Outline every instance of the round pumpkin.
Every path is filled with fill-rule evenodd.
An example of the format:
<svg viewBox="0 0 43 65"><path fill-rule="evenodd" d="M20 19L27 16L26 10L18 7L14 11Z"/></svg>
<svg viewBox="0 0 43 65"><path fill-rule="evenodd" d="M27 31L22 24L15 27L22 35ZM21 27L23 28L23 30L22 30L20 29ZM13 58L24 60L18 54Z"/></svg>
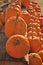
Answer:
<svg viewBox="0 0 43 65"><path fill-rule="evenodd" d="M30 43L30 52L38 52L40 48L40 39L37 37L35 36L31 37L33 36L29 37L28 38L28 39Z"/></svg>
<svg viewBox="0 0 43 65"><path fill-rule="evenodd" d="M29 23L28 26L31 27L40 27L40 24L36 23Z"/></svg>
<svg viewBox="0 0 43 65"><path fill-rule="evenodd" d="M31 36L36 36L37 38L38 34L34 31L29 31L27 35L28 37Z"/></svg>
<svg viewBox="0 0 43 65"><path fill-rule="evenodd" d="M31 31L33 31L37 32L37 29L33 27L30 27L26 30Z"/></svg>
<svg viewBox="0 0 43 65"><path fill-rule="evenodd" d="M29 52L30 48L29 42L27 38L21 35L14 35L10 37L6 43L6 50L9 55L14 58L22 58Z"/></svg>
<svg viewBox="0 0 43 65"><path fill-rule="evenodd" d="M38 53L40 56L42 60L43 63L43 50L39 51Z"/></svg>
<svg viewBox="0 0 43 65"><path fill-rule="evenodd" d="M21 4L22 2L22 6L26 6L26 8L29 4L30 3L29 0L22 0Z"/></svg>
<svg viewBox="0 0 43 65"><path fill-rule="evenodd" d="M41 64L43 65L43 63Z"/></svg>
<svg viewBox="0 0 43 65"><path fill-rule="evenodd" d="M16 4L16 6L12 5L13 6L9 6L6 10L5 17L5 23L10 17L15 16L16 16L18 12L20 15L20 11L21 11L17 6ZM13 2L12 4L14 4Z"/></svg>
<svg viewBox="0 0 43 65"><path fill-rule="evenodd" d="M8 38L13 35L17 34L24 35L25 37L26 33L26 31L27 27L26 29L27 26L24 20L25 19L23 19L17 15L17 16L9 18L9 21L8 19L5 25L5 34L7 38Z"/></svg>
<svg viewBox="0 0 43 65"><path fill-rule="evenodd" d="M22 9L22 13L20 14L20 18L21 17L25 20L26 24L28 24L30 19L30 14L26 11L28 10Z"/></svg>
<svg viewBox="0 0 43 65"><path fill-rule="evenodd" d="M41 65L42 64L42 60L39 54L35 53L30 53L29 56L29 65Z"/></svg>

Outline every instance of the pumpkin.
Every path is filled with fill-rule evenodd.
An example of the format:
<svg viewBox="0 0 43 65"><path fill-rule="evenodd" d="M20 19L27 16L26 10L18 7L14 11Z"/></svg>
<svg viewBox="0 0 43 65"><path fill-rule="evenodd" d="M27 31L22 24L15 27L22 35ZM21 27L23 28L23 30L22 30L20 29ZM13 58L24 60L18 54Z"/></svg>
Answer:
<svg viewBox="0 0 43 65"><path fill-rule="evenodd" d="M42 60L43 63L43 50L39 51L38 53L40 56Z"/></svg>
<svg viewBox="0 0 43 65"><path fill-rule="evenodd" d="M22 0L21 4L22 2L22 6L26 6L26 8L29 4L30 3L29 0Z"/></svg>
<svg viewBox="0 0 43 65"><path fill-rule="evenodd" d="M43 65L43 63L41 64Z"/></svg>
<svg viewBox="0 0 43 65"><path fill-rule="evenodd" d="M14 35L10 37L6 43L6 50L9 55L14 58L22 58L29 52L30 48L29 42L27 38L21 35Z"/></svg>
<svg viewBox="0 0 43 65"><path fill-rule="evenodd" d="M22 13L20 14L20 18L21 17L25 20L26 24L28 24L30 19L30 15L27 11L26 9L22 9Z"/></svg>
<svg viewBox="0 0 43 65"><path fill-rule="evenodd" d="M31 27L40 27L40 24L36 23L29 23L28 26Z"/></svg>
<svg viewBox="0 0 43 65"><path fill-rule="evenodd" d="M42 64L42 60L39 54L35 53L30 53L29 56L29 65L41 65Z"/></svg>
<svg viewBox="0 0 43 65"><path fill-rule="evenodd" d="M17 34L24 35L25 37L26 33L26 31L27 27L26 29L27 26L24 20L23 18L22 20L22 18L18 16L18 13L17 16L14 17L14 16L10 18L9 19L6 23L5 26L5 34L7 38L8 38L13 35Z"/></svg>
<svg viewBox="0 0 43 65"><path fill-rule="evenodd" d="M41 23L39 19L34 19L34 22L39 24L40 26Z"/></svg>
<svg viewBox="0 0 43 65"><path fill-rule="evenodd" d="M10 17L15 16L16 16L17 13L20 13L21 10L19 9L17 5L16 6L14 5L13 4L16 4L14 3L13 2L12 5L11 7L10 4L6 10L5 17L5 23Z"/></svg>
<svg viewBox="0 0 43 65"><path fill-rule="evenodd" d="M30 52L38 52L40 48L40 39L38 37L34 36L30 36L29 38L28 36L28 39L30 43Z"/></svg>
<svg viewBox="0 0 43 65"><path fill-rule="evenodd" d="M28 37L31 36L38 36L38 34L34 31L29 31L27 35Z"/></svg>
<svg viewBox="0 0 43 65"><path fill-rule="evenodd" d="M26 30L30 31L34 31L37 32L37 29L32 27L30 27Z"/></svg>

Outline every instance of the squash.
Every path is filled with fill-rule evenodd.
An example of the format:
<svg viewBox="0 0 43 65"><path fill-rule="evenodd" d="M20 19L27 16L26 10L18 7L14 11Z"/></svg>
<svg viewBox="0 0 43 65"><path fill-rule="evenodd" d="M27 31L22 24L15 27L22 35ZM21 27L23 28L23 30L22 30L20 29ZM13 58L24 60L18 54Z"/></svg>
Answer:
<svg viewBox="0 0 43 65"><path fill-rule="evenodd" d="M23 58L28 52L29 54L30 46L29 42L27 38L21 35L14 35L12 36L7 40L6 45L6 50L9 55L14 58Z"/></svg>
<svg viewBox="0 0 43 65"><path fill-rule="evenodd" d="M27 27L26 23L25 23L24 19L23 19L20 17L19 17L18 13L17 15L10 18L9 17L9 21L8 19L5 25L5 34L7 38L8 38L13 35L18 34L26 36L24 35L26 35Z"/></svg>
<svg viewBox="0 0 43 65"><path fill-rule="evenodd" d="M39 54L35 53L30 53L29 56L29 65L41 65L42 64L42 60Z"/></svg>
<svg viewBox="0 0 43 65"><path fill-rule="evenodd" d="M40 39L38 37L34 36L33 37L31 36L29 37L28 38L28 39L30 43L30 52L38 52L40 49Z"/></svg>
<svg viewBox="0 0 43 65"><path fill-rule="evenodd" d="M43 63L43 50L39 51L38 53L40 56L42 60Z"/></svg>
<svg viewBox="0 0 43 65"><path fill-rule="evenodd" d="M16 5L15 7L15 3L13 3L7 7L5 15L5 23L10 17L15 16L17 15L18 12L20 14L21 11L19 5Z"/></svg>

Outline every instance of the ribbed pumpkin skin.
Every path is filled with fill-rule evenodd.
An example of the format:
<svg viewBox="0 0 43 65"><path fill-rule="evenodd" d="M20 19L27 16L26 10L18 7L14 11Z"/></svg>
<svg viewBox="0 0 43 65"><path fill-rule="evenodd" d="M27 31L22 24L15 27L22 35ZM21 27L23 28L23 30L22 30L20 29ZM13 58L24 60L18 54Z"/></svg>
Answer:
<svg viewBox="0 0 43 65"><path fill-rule="evenodd" d="M15 16L16 16L17 12L18 13L20 14L20 10L18 6L18 5L14 7L13 3L14 4L13 2L11 6L10 4L6 10L5 17L5 23L10 17Z"/></svg>
<svg viewBox="0 0 43 65"><path fill-rule="evenodd" d="M40 58L39 54L35 53L30 53L29 56L29 65L41 65L42 63L41 56Z"/></svg>
<svg viewBox="0 0 43 65"><path fill-rule="evenodd" d="M29 52L30 48L29 42L27 38L23 36L19 35L14 35L10 37L6 43L6 50L9 55L14 58L22 58Z"/></svg>
<svg viewBox="0 0 43 65"><path fill-rule="evenodd" d="M24 35L25 37L26 33L26 24L24 20L20 17L19 16L16 22L16 17L12 17L6 22L5 27L5 34L7 38L8 38L13 35L17 34Z"/></svg>

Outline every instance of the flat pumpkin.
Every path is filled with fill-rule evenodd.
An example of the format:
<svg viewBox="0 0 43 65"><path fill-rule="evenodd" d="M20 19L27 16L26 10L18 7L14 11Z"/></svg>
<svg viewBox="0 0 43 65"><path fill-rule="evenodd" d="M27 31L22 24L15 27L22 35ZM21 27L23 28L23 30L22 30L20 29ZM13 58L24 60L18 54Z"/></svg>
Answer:
<svg viewBox="0 0 43 65"><path fill-rule="evenodd" d="M14 58L22 58L29 52L30 48L29 42L27 38L21 35L15 35L11 36L7 41L6 44L6 50L9 55Z"/></svg>
<svg viewBox="0 0 43 65"><path fill-rule="evenodd" d="M6 22L5 27L5 34L7 38L8 38L13 35L17 34L24 35L25 37L26 33L26 28L27 30L26 26L27 26L24 20L25 19L20 18L22 17L14 16L16 17L12 17Z"/></svg>
<svg viewBox="0 0 43 65"><path fill-rule="evenodd" d="M35 53L30 53L29 56L29 65L41 65L42 64L42 60L39 54Z"/></svg>

